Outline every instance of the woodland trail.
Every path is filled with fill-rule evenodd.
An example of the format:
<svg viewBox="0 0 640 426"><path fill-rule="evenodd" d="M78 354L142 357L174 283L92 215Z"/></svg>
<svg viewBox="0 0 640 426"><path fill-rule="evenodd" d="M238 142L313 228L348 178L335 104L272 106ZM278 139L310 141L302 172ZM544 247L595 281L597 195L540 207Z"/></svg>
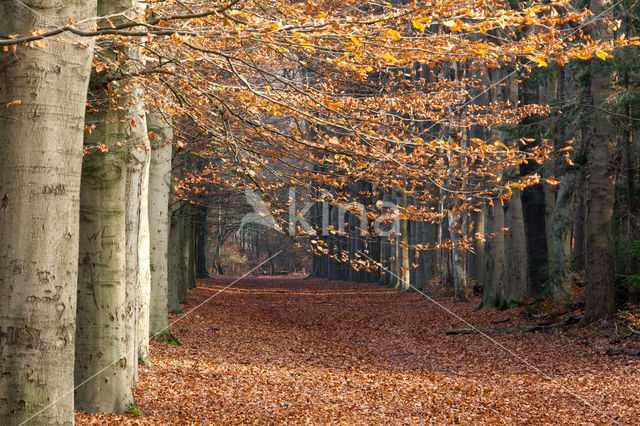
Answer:
<svg viewBox="0 0 640 426"><path fill-rule="evenodd" d="M305 424L345 423L350 424L543 424L640 424L640 358L604 355L610 332L604 325L553 331L491 335L495 342L482 335L445 336L445 329L466 326L445 310L416 293L405 294L375 285L281 277L273 278L247 278L222 291L232 278L201 280L183 309L185 313L218 292L211 300L171 327L182 346L152 343L153 367L140 367L140 383L134 394L144 416L75 415L77 423L188 424ZM456 304L445 298L436 300L477 327L522 323L521 310L472 312L478 301ZM507 350L525 359L525 363Z"/></svg>

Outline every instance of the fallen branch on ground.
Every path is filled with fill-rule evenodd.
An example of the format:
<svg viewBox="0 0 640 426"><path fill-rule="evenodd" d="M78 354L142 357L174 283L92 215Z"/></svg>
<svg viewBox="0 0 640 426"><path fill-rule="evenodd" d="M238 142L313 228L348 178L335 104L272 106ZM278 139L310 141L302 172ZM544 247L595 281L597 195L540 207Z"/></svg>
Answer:
<svg viewBox="0 0 640 426"><path fill-rule="evenodd" d="M609 355L625 355L640 356L640 349L626 348L609 348L606 353Z"/></svg>
<svg viewBox="0 0 640 426"><path fill-rule="evenodd" d="M541 331L574 324L580 321L581 316L577 317L569 317L562 321L550 324L548 323L543 323L534 325L522 326L491 328L472 328L452 329L446 330L445 335L475 334L509 333L514 332L524 331L526 332Z"/></svg>

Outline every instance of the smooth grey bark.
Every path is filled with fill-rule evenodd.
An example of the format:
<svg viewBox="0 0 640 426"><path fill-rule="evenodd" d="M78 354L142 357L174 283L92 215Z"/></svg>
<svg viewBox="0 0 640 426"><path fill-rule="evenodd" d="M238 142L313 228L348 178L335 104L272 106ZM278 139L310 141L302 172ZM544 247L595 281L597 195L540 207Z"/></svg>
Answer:
<svg viewBox="0 0 640 426"><path fill-rule="evenodd" d="M468 272L469 276L474 282L474 294L478 294L480 290L484 287L485 257L485 240L482 238L474 238L473 253L468 253ZM472 212L470 220L472 220L475 233L480 236L485 235L485 212L481 210ZM484 140L489 140L492 131L486 127L481 125L473 125L468 130L468 138L476 138ZM481 106L488 106L490 95L494 95L492 90L473 90L474 103ZM490 86L491 82L488 70L482 69L472 71L472 75L476 75L485 86ZM472 163L470 168L475 169Z"/></svg>
<svg viewBox="0 0 640 426"><path fill-rule="evenodd" d="M392 245L388 236L380 236L380 262L381 266L380 271L380 275L378 283L379 285L390 286L391 284L391 271L392 271L390 259L392 255L391 250ZM382 200L383 204L390 202L390 195L385 192L382 196ZM387 230L381 223L381 230Z"/></svg>
<svg viewBox="0 0 640 426"><path fill-rule="evenodd" d="M584 273L586 261L586 204L586 176L582 172L578 178L576 190L576 207L573 225L573 241L572 260L574 269L580 273Z"/></svg>
<svg viewBox="0 0 640 426"><path fill-rule="evenodd" d="M470 253L468 257L469 273L470 277L475 283L476 288L482 288L484 284L485 240L477 238L474 241L473 253ZM474 228L475 232L483 236L485 232L484 217L484 213L482 212L473 212L472 219L474 222Z"/></svg>
<svg viewBox="0 0 640 426"><path fill-rule="evenodd" d="M467 301L468 299L466 292L467 286L466 255L462 249L461 244L461 239L465 230L465 226L460 212L450 208L448 211L448 219L449 233L452 244L451 252L452 272L454 296L454 300L459 301Z"/></svg>
<svg viewBox="0 0 640 426"><path fill-rule="evenodd" d="M346 280L347 272L349 266L345 259L349 260L347 256L348 252L348 239L345 232L346 229L344 220L345 214L345 209L342 207L338 207L338 217L337 228L340 232L336 235L338 246L337 256L338 254L337 268L338 280Z"/></svg>
<svg viewBox="0 0 640 426"><path fill-rule="evenodd" d="M572 263L572 242L578 179L581 174L578 170L568 169L564 157L556 160L555 172L560 175L560 183L557 189L552 219L553 227L553 251L550 261L550 275L551 295L556 300L568 300L572 294L572 277L574 270ZM565 104L575 104L575 89L570 69L565 67L558 69L557 97ZM567 140L575 137L577 130L567 123L562 123L554 128L556 148L562 148Z"/></svg>
<svg viewBox="0 0 640 426"><path fill-rule="evenodd" d="M528 296L538 299L545 293L549 275L549 251L547 233L548 226L547 221L547 209L545 205L545 183L540 183L524 189L522 195L523 212L526 225L526 242L528 269ZM540 104L539 94L540 96L539 84L526 79L521 85L521 94L524 104ZM539 165L533 162L520 164L521 175L525 175L539 172ZM526 118L523 123L529 124Z"/></svg>
<svg viewBox="0 0 640 426"><path fill-rule="evenodd" d="M134 402L131 392L132 380L132 371L129 367L132 335L131 331L132 305L127 301L125 243L126 235L125 212L126 148L118 148L102 153L97 151L85 157L82 170L80 214L80 242L76 339L75 380L76 385L75 402L76 409L88 412L123 413L127 411ZM105 114L88 113L87 118L105 119ZM102 133L99 129L92 137Z"/></svg>
<svg viewBox="0 0 640 426"><path fill-rule="evenodd" d="M612 124L609 116L604 111L612 109L611 101L616 93L617 73L612 67L604 65L599 59L593 58L590 67L590 94L594 107L592 111L593 126L587 149L586 221L586 238L585 309L583 321L587 323L609 316L615 312L614 251L612 220L615 196L615 185L619 164L619 151L616 127ZM592 36L604 39L612 37L611 29L603 23L596 23L591 29ZM610 8L611 0L591 0L590 10L596 15ZM612 17L612 11L605 12L605 17Z"/></svg>
<svg viewBox="0 0 640 426"><path fill-rule="evenodd" d="M199 211L198 220L196 228L196 239L195 243L196 247L196 278L209 278L209 274L207 264L208 242L208 208L205 206L200 206Z"/></svg>
<svg viewBox="0 0 640 426"><path fill-rule="evenodd" d="M544 191L541 183L527 188L523 192L522 197L523 211L526 224L527 253L528 273L528 295L534 298L538 298L544 291L544 285L547 283L549 274L548 265L548 253L546 233L546 228L544 204Z"/></svg>
<svg viewBox="0 0 640 426"><path fill-rule="evenodd" d="M339 262L335 257L339 258L341 254L339 237L338 233L339 213L339 208L332 204L329 209L329 224L330 226L329 233L327 237L329 241L329 249L330 247L328 262L328 280L340 280L341 276L340 275Z"/></svg>
<svg viewBox="0 0 640 426"><path fill-rule="evenodd" d="M310 277L323 277L324 271L323 265L325 260L325 256L321 255L314 244L311 249L312 265L312 269ZM316 235L310 238L316 241L323 241L322 235L321 212L321 208L322 204L320 202L316 202L311 210L313 224ZM317 192L315 197L318 197Z"/></svg>
<svg viewBox="0 0 640 426"><path fill-rule="evenodd" d="M411 284L409 249L409 221L406 217L400 221L401 233L398 240L398 253L400 257L400 263L399 261L400 268L398 272L399 279L396 287L404 291L410 290L412 283ZM408 205L408 196L405 190L400 197L400 205L404 210Z"/></svg>
<svg viewBox="0 0 640 426"><path fill-rule="evenodd" d="M425 286L425 277L424 258L426 251L421 251L415 248L411 258L415 259L417 266L412 272L412 278L414 285L418 290L422 290ZM411 231L412 239L412 243L418 245L423 243L422 238L423 228L424 230L424 222L413 222ZM416 253L418 257L415 258Z"/></svg>
<svg viewBox="0 0 640 426"><path fill-rule="evenodd" d="M467 289L467 257L463 245L463 240L467 233L467 217L466 212L461 211L462 200L457 197L448 201L447 216L448 227L451 244L451 262L454 300L460 302L468 300ZM461 172L460 183L460 190L464 191L467 178L466 174L467 162L461 157L456 159L452 154L451 144L455 144L461 146L463 150L467 145L466 132L460 132L449 135L449 146L447 150L448 161L450 169L456 169ZM456 70L456 80L459 74Z"/></svg>
<svg viewBox="0 0 640 426"><path fill-rule="evenodd" d="M134 404L131 389L137 380L140 277L145 279L143 295L148 296L148 243L145 236L140 239L140 231L146 234L146 207L141 207L141 200L145 199L146 179L144 172L148 160L146 154L134 154L135 145L142 145L143 152L148 144L141 97L143 92L126 78L107 84L102 73L93 73L90 88L91 113L87 113L87 122L98 126L90 135L85 135L85 145L106 144L108 152L94 152L85 158L81 188L81 206L80 273L78 284L78 305L77 314L75 378L77 386L75 400L77 409L90 412L124 413ZM139 60L137 51L127 44L109 41L105 43L102 55L121 61L121 67L126 71L134 70ZM132 0L98 0L98 15L132 14L136 2ZM123 15L113 17L116 24L129 19ZM115 109L112 100L119 106Z"/></svg>
<svg viewBox="0 0 640 426"><path fill-rule="evenodd" d="M437 225L430 222L423 222L421 229L421 243L429 243L429 248L421 253L422 260L421 264L424 271L423 283L421 288L427 288L428 284L436 277L437 271L437 253L435 249L436 237L437 230L436 229Z"/></svg>
<svg viewBox="0 0 640 426"><path fill-rule="evenodd" d="M197 231L196 233L197 224L193 222L200 216L196 212L197 210L195 205L191 205L190 221L187 226L188 244L189 255L188 262L188 282L187 291L196 287L197 267L198 260L197 259L198 252L197 251Z"/></svg>
<svg viewBox="0 0 640 426"><path fill-rule="evenodd" d="M553 265L554 245L554 232L553 213L556 200L556 187L545 184L543 184L545 221L545 231L547 251L548 258L547 263L551 269ZM542 105L549 105L558 94L559 74L558 70L554 67L549 71L544 83L539 86L539 103ZM542 168L542 173L544 179L554 177L556 173L555 161L552 159L545 161ZM556 135L554 134L556 129L552 127L548 136L550 139L554 139Z"/></svg>
<svg viewBox="0 0 640 426"><path fill-rule="evenodd" d="M140 192L146 184L146 178L142 176L146 161L146 153L141 161L132 152L134 144L148 145L144 119L139 115L143 113L140 88L128 88L129 81L125 79L106 85L102 73L93 73L90 88L91 112L87 114L87 122L98 126L91 134L85 136L85 145L106 144L108 152L95 152L85 157L81 184L80 271L78 283L78 296L75 373L76 388L75 403L77 409L90 412L124 413L134 404L131 389L137 380L138 348L138 300L141 271L148 281L148 266L140 268L139 259L141 255L140 238ZM134 69L137 60L137 51L122 43L106 44L102 54L125 62L120 65L125 69ZM132 13L133 0L98 0L98 14L102 16L125 11ZM117 99L118 108L113 108L111 100L117 90L122 90ZM116 23L127 18L120 16L115 18ZM142 255L148 263L148 251Z"/></svg>
<svg viewBox="0 0 640 426"><path fill-rule="evenodd" d="M76 341L75 378L76 388L75 401L76 409L88 412L124 413L134 404L130 386L134 384L137 361L136 332L137 287L128 281L127 255L127 214L126 210L127 184L127 147L116 147L116 143L125 140L129 131L128 108L114 111L108 101L108 95L97 82L91 93L95 100L94 112L87 112L87 121L98 125L93 132L85 135L85 145L90 146L102 142L110 148L106 153L94 149L83 161L80 203L80 237Z"/></svg>
<svg viewBox="0 0 640 426"><path fill-rule="evenodd" d="M182 242L182 236L183 228L180 215L183 213L179 210L182 206L182 202L178 202L171 205L170 226L168 244L168 313L182 313L180 305L180 289L183 276L182 270L184 265L184 258Z"/></svg>
<svg viewBox="0 0 640 426"><path fill-rule="evenodd" d="M169 228L168 247L168 313L182 313L180 305L180 295L181 281L184 277L183 271L184 267L183 226L183 216L185 215L186 203L176 199L174 181L176 177L181 175L182 171L182 161L177 150L172 148L172 172L170 181L169 212L170 223ZM258 251L257 242L256 240L256 252Z"/></svg>
<svg viewBox="0 0 640 426"><path fill-rule="evenodd" d="M504 213L503 206L494 201L494 205L485 205L485 235L487 236L485 244L485 264L483 298L480 308L496 308L501 306L505 300L506 293L505 280L505 251L504 232L502 231L504 227Z"/></svg>
<svg viewBox="0 0 640 426"><path fill-rule="evenodd" d="M353 249L355 258L361 260L366 260L366 256L363 256L366 250L366 245L365 241L368 223L362 223L362 212L358 212L350 214L353 218L353 234L354 242ZM368 273L362 268L355 271L354 277L357 282L364 282L368 281ZM356 193L360 194L367 191L367 188L361 182L356 185ZM368 202L358 197L358 200L363 206ZM371 256L371 253L366 255Z"/></svg>
<svg viewBox="0 0 640 426"><path fill-rule="evenodd" d="M400 242L402 229L401 228L401 222L399 222L397 227L391 236L390 243L391 246L390 251L390 257L389 268L390 272L389 285L391 287L398 288L399 282L401 262L401 257ZM400 204L400 198L398 195L397 190L392 190L391 195L391 202L396 206Z"/></svg>
<svg viewBox="0 0 640 426"><path fill-rule="evenodd" d="M417 284L419 276L419 263L417 263L416 252L415 246L418 241L419 230L420 222L410 221L409 224L409 257L411 266L410 277L410 281L415 289L419 288Z"/></svg>
<svg viewBox="0 0 640 426"><path fill-rule="evenodd" d="M151 291L150 295L149 322L150 335L155 339L166 340L169 336L168 325L168 259L169 217L169 200L171 180L171 166L173 130L157 113L152 113L147 116L147 128L154 135L151 140L151 159L149 177L149 212Z"/></svg>
<svg viewBox="0 0 640 426"><path fill-rule="evenodd" d="M509 229L507 230L504 237L505 251L505 273L506 301L521 301L525 299L527 295L528 285L526 239L525 227L521 197L521 191L515 190L512 194L511 198L505 202L505 211L504 215L505 227Z"/></svg>
<svg viewBox="0 0 640 426"><path fill-rule="evenodd" d="M356 240L357 236L355 230L355 217L351 214L347 212L347 220L348 228L347 232L348 244L348 249L349 265L347 265L347 281L356 281L356 271L353 265L353 263L356 259L355 255L356 251Z"/></svg>
<svg viewBox="0 0 640 426"><path fill-rule="evenodd" d="M437 257L438 273L440 277L440 286L448 295L452 295L453 291L453 275L452 254L451 250L443 246L450 238L448 222L448 216L444 216L444 201L439 201L439 212L442 218L437 225L437 244L439 248L437 250Z"/></svg>
<svg viewBox="0 0 640 426"><path fill-rule="evenodd" d="M526 247L527 243L521 191L516 189L511 193L511 197L504 202L504 223L507 230L504 237L505 257L505 302L522 301L528 296L527 251ZM518 105L519 84L513 82L513 78L508 78L508 84L502 89L502 98L506 100L512 105ZM519 167L514 167L506 172L507 178L515 178L519 173ZM506 144L510 137L507 132L500 132L500 137ZM544 196L553 198L553 193L546 191ZM552 210L552 205L545 213L545 219ZM553 89L546 87L547 93ZM548 220L544 223L548 225L552 222ZM549 99L543 99L548 103ZM547 197L544 203L548 202Z"/></svg>
<svg viewBox="0 0 640 426"><path fill-rule="evenodd" d="M86 47L72 43L48 40L46 46L36 48L17 45L15 51L0 52L0 133L2 137L0 144L0 425L16 425L28 421L30 425L73 424L73 382L79 211L79 196L85 104L93 47L92 40L82 40ZM81 1L26 2L37 14L14 2L0 2L0 33L27 35L31 31L54 25L64 25L71 16L75 23L96 15L96 2Z"/></svg>
<svg viewBox="0 0 640 426"><path fill-rule="evenodd" d="M561 180L556 198L553 219L553 237L554 241L553 246L554 250L552 260L552 267L551 271L552 285L551 293L554 300L561 300L569 298L572 294L572 287L569 278L569 274L572 269L571 246L572 228L576 205L575 191L577 182L577 177L576 173L571 172L564 175Z"/></svg>
<svg viewBox="0 0 640 426"><path fill-rule="evenodd" d="M132 371L135 385L137 381L137 366L138 362L144 365L150 364L149 357L149 321L150 277L148 205L148 179L149 175L150 149L141 89L135 86L132 90L133 104L130 109L129 119L134 121L126 133L127 163L126 192L125 198L127 295L127 304L136 312L132 318L135 335L131 342L133 348L130 352L132 356L128 363Z"/></svg>
<svg viewBox="0 0 640 426"><path fill-rule="evenodd" d="M191 251L190 236L191 206L187 201L182 210L180 225L182 229L181 232L180 246L181 260L180 270L181 278L179 282L179 297L180 303L185 303L187 292L189 287Z"/></svg>

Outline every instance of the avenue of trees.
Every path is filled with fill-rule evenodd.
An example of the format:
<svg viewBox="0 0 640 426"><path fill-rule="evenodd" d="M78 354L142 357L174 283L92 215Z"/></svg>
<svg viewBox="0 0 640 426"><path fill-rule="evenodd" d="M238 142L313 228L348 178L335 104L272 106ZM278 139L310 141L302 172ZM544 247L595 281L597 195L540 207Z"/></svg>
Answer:
<svg viewBox="0 0 640 426"><path fill-rule="evenodd" d="M275 230L313 253L312 276L338 280L376 282L401 289L448 294L462 301L482 291L482 308L505 308L531 299L584 300L584 323L609 317L626 301L637 305L639 148L638 121L637 12L635 2L473 1L461 4L432 1L355 2L346 0L286 1L145 1L131 0L13 1L0 4L0 424L73 424L73 411L121 413L133 408L138 363L150 364L149 339L170 340L168 313L179 313L189 288L210 273L204 260L234 234L247 250L278 251L254 227L240 228L243 215L257 211L242 200L249 191L268 206ZM307 204L308 228L288 220ZM221 273L218 254L210 268Z"/></svg>

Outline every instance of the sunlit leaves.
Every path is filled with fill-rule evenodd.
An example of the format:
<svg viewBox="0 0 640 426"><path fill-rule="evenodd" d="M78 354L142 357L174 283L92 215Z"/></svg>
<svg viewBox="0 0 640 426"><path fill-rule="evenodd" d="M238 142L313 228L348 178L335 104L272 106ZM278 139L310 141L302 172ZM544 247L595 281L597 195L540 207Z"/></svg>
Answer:
<svg viewBox="0 0 640 426"><path fill-rule="evenodd" d="M604 61L605 60L608 58L613 58L613 56L607 53L602 50L597 50L596 52L596 56L602 60Z"/></svg>
<svg viewBox="0 0 640 426"><path fill-rule="evenodd" d="M467 211L539 181L536 175L513 179L503 172L524 163L541 163L550 158L553 150L545 142L529 140L510 141L494 133L501 127L518 125L524 118L549 114L547 105L516 105L494 95L504 89L504 81L485 81L481 74L508 67L514 80L526 78L531 71L580 58L610 58L614 43L601 43L576 30L567 37L566 29L581 26L589 11L568 9L559 2L533 3L518 11L501 2L422 2L417 5L357 3L339 0L292 2L241 2L222 12L207 14L215 4L193 0L185 2L156 2L144 12L148 20L164 16L149 33L138 39L144 42L144 61L129 65L97 55L94 67L106 78L118 78L128 68L133 74L130 81L148 88L148 105L174 118L177 145L202 161L201 168L187 169L177 185L179 197L202 196L212 187L252 188L275 192L293 184L307 188L329 187L344 202L359 196L349 192L349 183L366 182L376 186L369 196L378 198L382 192L400 188L425 205L440 199L461 198L460 208ZM471 138L464 130L476 127L486 128L487 139ZM438 220L419 210L403 212L418 220ZM137 39L128 35L106 36L102 39L130 43ZM193 13L200 17L174 21L167 17ZM616 44L625 45L634 40L620 36Z"/></svg>
<svg viewBox="0 0 640 426"><path fill-rule="evenodd" d="M614 333L630 333L626 326L600 323L585 327L571 326L543 332L522 332L493 334L490 339L483 335L447 336L445 330L473 325L480 328L513 327L534 324L546 305L528 305L508 310L476 310L478 299L463 304L436 297L437 306L418 292L403 294L394 289L365 284L285 277L255 278L247 277L232 285L232 279L200 280L184 308L185 312L203 303L195 312L174 323L180 315L171 315L172 331L183 347L152 341L153 367L139 367L140 381L133 394L144 415L134 416L76 413L76 424L242 424L255 423L376 424L380 423L481 424L521 423L536 424L607 423L605 417L636 423L640 415L636 402L640 370L634 357L609 357L604 354ZM639 313L635 310L626 315L635 330L640 328ZM557 311L567 312L565 304L552 305ZM556 318L545 315L544 321L562 321ZM514 353L536 367L518 361ZM634 344L632 336L625 341Z"/></svg>

